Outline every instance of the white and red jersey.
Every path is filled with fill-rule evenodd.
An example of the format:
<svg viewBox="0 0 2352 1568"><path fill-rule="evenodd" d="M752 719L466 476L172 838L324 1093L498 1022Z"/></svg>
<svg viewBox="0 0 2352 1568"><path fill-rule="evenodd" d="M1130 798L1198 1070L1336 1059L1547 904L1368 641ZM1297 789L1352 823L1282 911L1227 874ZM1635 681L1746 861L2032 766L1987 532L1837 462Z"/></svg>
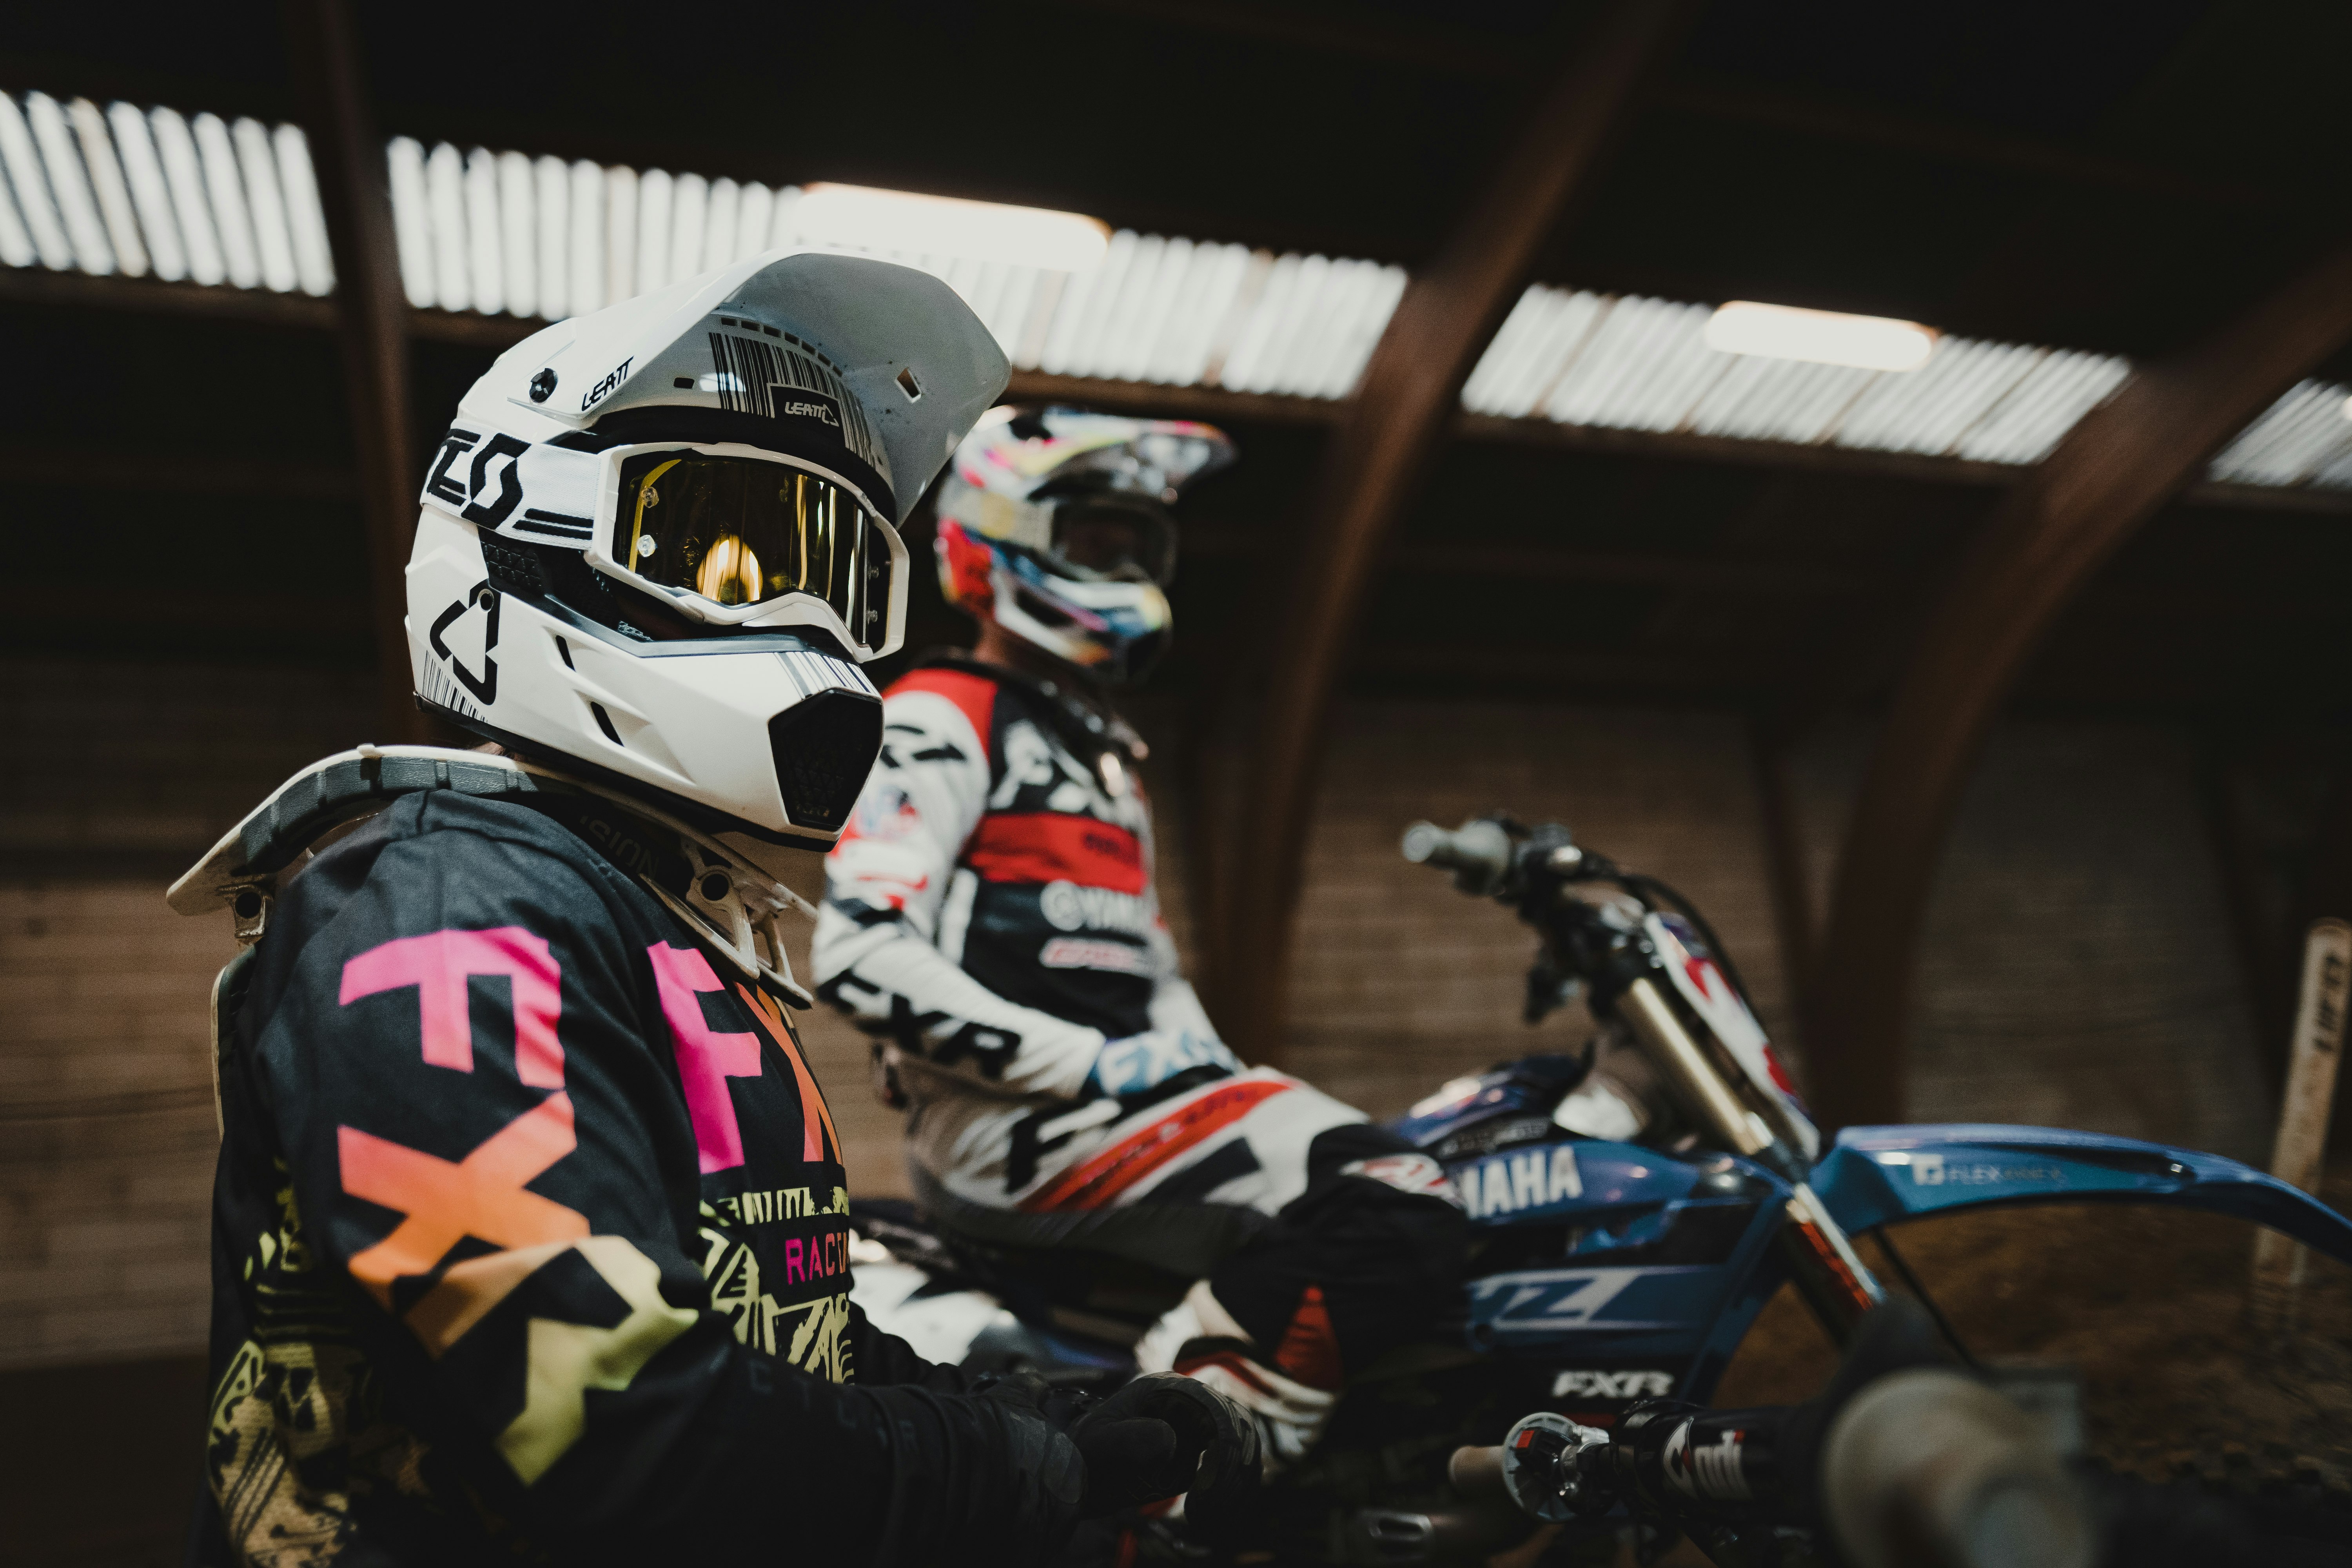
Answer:
<svg viewBox="0 0 2352 1568"><path fill-rule="evenodd" d="M1005 1163L1013 1124L1050 1101L1101 1101L1097 1127L1163 1086L1189 1087L1223 1077L1236 1068L1182 974L1154 891L1150 805L1120 747L1087 737L1052 696L1015 675L963 660L919 667L886 691L884 746L849 826L827 859L828 886L812 956L820 994L876 1036L911 1108L917 1163L971 1196L1003 1203L1059 1163L1025 1156Z"/></svg>

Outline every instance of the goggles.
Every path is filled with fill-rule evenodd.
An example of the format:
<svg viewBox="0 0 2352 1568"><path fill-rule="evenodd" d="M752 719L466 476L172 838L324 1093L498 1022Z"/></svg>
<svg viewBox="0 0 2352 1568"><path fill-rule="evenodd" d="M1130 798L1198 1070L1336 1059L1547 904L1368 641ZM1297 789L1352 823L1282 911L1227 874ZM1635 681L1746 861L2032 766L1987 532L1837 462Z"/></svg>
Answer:
<svg viewBox="0 0 2352 1568"><path fill-rule="evenodd" d="M616 447L599 455L604 467L585 557L597 571L656 596L688 617L719 627L754 630L812 625L832 632L859 658L874 658L897 642L904 618L906 551L897 533L848 481L813 464L744 446L663 443Z"/></svg>
<svg viewBox="0 0 2352 1568"><path fill-rule="evenodd" d="M1152 583L1165 587L1172 579L1177 550L1176 530L1165 508L1147 498L1113 491L1092 490L1026 502L987 491L970 492L961 504L951 503L946 510L988 539L1021 549L1054 574L1081 583Z"/></svg>
<svg viewBox="0 0 2352 1568"><path fill-rule="evenodd" d="M1045 559L1059 572L1079 582L1150 582L1165 587L1172 578L1176 552L1175 533L1164 510L1146 501L1110 494L1070 498L1053 506Z"/></svg>

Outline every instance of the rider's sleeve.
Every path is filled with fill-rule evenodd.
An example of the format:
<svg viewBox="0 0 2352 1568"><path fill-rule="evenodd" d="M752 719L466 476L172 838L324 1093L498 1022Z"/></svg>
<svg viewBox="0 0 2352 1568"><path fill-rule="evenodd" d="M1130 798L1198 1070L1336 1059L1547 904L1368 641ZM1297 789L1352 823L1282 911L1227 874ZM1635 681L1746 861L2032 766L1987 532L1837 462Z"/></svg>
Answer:
<svg viewBox="0 0 2352 1568"><path fill-rule="evenodd" d="M604 868L573 863L490 821L424 831L405 801L383 814L394 823L306 869L274 923L231 1092L273 1129L306 1247L341 1289L343 1319L375 1370L389 1409L494 1512L559 1558L637 1542L658 1558L692 1549L793 1548L805 1562L934 1563L960 1555L975 1537L1011 1560L1051 1545L1070 1510L1032 1483L1038 1437L866 1324L852 1322L852 1337L900 1387L835 1384L740 1345L685 1246L698 1200L696 1141L674 1087L658 992L638 928Z"/></svg>
<svg viewBox="0 0 2352 1568"><path fill-rule="evenodd" d="M1149 1004L1149 1017L1154 1031L1186 1033L1222 1050L1222 1041L1192 984L1181 973L1180 955L1167 926L1155 910L1149 938L1155 968L1155 986Z"/></svg>
<svg viewBox="0 0 2352 1568"><path fill-rule="evenodd" d="M960 921L970 914L970 889L957 894L957 863L987 807L991 773L983 739L961 707L933 690L894 690L886 700L884 744L849 826L827 858L827 895L811 955L819 994L848 1014L865 1031L891 1039L902 1052L1019 1093L1076 1096L1083 1089L1105 1042L1101 1032L1004 999L969 975L942 946L961 946Z"/></svg>

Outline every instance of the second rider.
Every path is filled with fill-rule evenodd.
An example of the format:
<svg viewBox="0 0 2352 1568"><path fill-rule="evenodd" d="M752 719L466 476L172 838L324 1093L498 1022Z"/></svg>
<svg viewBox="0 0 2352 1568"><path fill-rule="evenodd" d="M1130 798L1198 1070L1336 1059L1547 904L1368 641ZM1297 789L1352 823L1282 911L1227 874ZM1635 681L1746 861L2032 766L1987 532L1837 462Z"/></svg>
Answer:
<svg viewBox="0 0 2352 1568"><path fill-rule="evenodd" d="M1244 1405L1259 1421L1270 1467L1298 1458L1321 1433L1346 1378L1425 1330L1454 1297L1466 1224L1436 1162L1298 1079L1242 1065L1222 1042L1180 969L1153 889L1150 810L1136 769L1144 749L1113 706L1112 690L1140 677L1168 643L1177 529L1169 508L1186 487L1234 460L1233 444L1213 427L1069 411L996 408L959 447L940 495L938 548L943 592L981 624L971 656L933 656L886 691L883 752L828 865L828 895L813 951L819 992L875 1036L888 1094L908 1110L910 1163L919 1200L935 1222L986 1244L1076 1250L1192 1276L1199 1283L1136 1347L1143 1369L1189 1372Z"/></svg>

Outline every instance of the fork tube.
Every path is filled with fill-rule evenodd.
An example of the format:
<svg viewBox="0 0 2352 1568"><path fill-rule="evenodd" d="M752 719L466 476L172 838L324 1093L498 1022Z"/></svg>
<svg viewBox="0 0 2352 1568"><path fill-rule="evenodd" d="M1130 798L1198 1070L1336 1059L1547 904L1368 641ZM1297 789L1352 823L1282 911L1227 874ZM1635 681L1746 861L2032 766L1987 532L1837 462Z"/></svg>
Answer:
<svg viewBox="0 0 2352 1568"><path fill-rule="evenodd" d="M1834 1339L1843 1344L1862 1315L1885 1299L1885 1290L1853 1248L1851 1241L1808 1184L1796 1183L1785 1207L1781 1238L1800 1289Z"/></svg>
<svg viewBox="0 0 2352 1568"><path fill-rule="evenodd" d="M1723 1147L1750 1159L1769 1152L1774 1140L1758 1119L1739 1101L1651 981L1645 977L1633 980L1618 1005L1631 1026L1651 1047L1653 1058L1666 1073L1685 1107Z"/></svg>
<svg viewBox="0 0 2352 1568"><path fill-rule="evenodd" d="M1683 1105L1721 1145L1747 1158L1770 1155L1777 1141L1762 1120L1742 1103L1651 981L1645 977L1632 981L1618 1008L1675 1088ZM1833 1338L1842 1342L1861 1315L1885 1298L1885 1291L1818 1196L1796 1171L1783 1172L1792 1189L1784 1208L1783 1249L1798 1288Z"/></svg>

